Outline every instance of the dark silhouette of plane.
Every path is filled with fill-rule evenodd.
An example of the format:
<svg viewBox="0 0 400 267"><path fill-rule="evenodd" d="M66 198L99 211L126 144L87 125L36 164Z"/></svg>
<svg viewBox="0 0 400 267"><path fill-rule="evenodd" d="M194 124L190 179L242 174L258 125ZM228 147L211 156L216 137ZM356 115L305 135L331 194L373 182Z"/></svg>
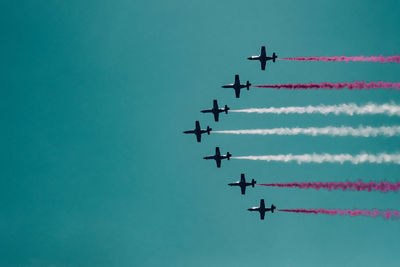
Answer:
<svg viewBox="0 0 400 267"><path fill-rule="evenodd" d="M260 219L263 220L264 220L265 212L271 211L271 213L274 213L274 210L277 208L272 204L271 203L271 208L265 208L265 206L264 199L261 199L260 202L260 206L258 207L254 207L247 209L250 211L258 211L260 214Z"/></svg>
<svg viewBox="0 0 400 267"><path fill-rule="evenodd" d="M262 46L261 49L261 54L258 56L252 56L247 58L250 60L259 60L261 64L261 69L265 71L266 63L268 60L272 60L274 63L277 57L277 56L275 52L273 53L272 57L270 57L266 56L266 51L265 46Z"/></svg>
<svg viewBox="0 0 400 267"><path fill-rule="evenodd" d="M235 80L234 84L223 85L222 87L225 88L233 88L235 91L236 98L239 98L240 96L240 90L244 88L247 88L248 91L251 84L248 80L246 83L247 84L240 84L240 81L239 76L237 73L235 76Z"/></svg>
<svg viewBox="0 0 400 267"><path fill-rule="evenodd" d="M203 110L200 112L205 113L212 113L214 114L214 118L217 123L219 120L219 113L226 112L224 113L228 114L228 110L230 109L226 104L224 108L219 108L218 105L217 100L213 100L213 108L208 110Z"/></svg>
<svg viewBox="0 0 400 267"><path fill-rule="evenodd" d="M251 185L254 189L256 182L253 178L251 182L252 183L247 183L245 179L245 173L244 175L242 172L240 181L238 181L234 183L230 183L227 185L232 186L240 186L241 190L241 194L244 195L246 190L246 187Z"/></svg>
<svg viewBox="0 0 400 267"><path fill-rule="evenodd" d="M226 159L230 160L231 155L232 156L228 151L226 155L221 155L219 147L216 147L215 152L216 150L215 155L211 156L202 157L204 158L202 159L211 160L209 159L215 160L218 168L222 167L221 166L221 163L222 159Z"/></svg>
<svg viewBox="0 0 400 267"><path fill-rule="evenodd" d="M196 121L195 124L195 129L193 130L185 131L182 133L189 134L195 134L196 136L197 142L201 142L201 135L205 133L207 133L209 135L212 130L213 129L208 126L207 125L207 129L204 130L200 128L200 124L199 121Z"/></svg>

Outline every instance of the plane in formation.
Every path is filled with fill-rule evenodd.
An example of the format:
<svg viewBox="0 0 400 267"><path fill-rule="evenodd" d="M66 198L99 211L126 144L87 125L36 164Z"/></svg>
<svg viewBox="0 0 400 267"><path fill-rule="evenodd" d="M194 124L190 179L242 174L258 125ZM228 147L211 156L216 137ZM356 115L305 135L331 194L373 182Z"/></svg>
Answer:
<svg viewBox="0 0 400 267"><path fill-rule="evenodd" d="M274 210L277 208L272 204L271 203L271 208L266 208L265 206L264 199L261 199L260 202L260 206L258 207L254 207L247 209L250 211L258 211L260 214L260 219L263 220L264 220L265 214L266 212L271 211L271 213L274 213Z"/></svg>
<svg viewBox="0 0 400 267"><path fill-rule="evenodd" d="M219 108L217 101L218 100L213 100L213 108L211 109L205 110L201 110L202 113L213 113L215 121L218 122L219 120L219 113L226 112L224 113L228 114L228 110L230 109L226 104L224 108Z"/></svg>
<svg viewBox="0 0 400 267"><path fill-rule="evenodd" d="M219 147L216 147L215 151L215 155L211 156L202 157L204 158L202 159L211 160L215 160L218 168L222 167L221 166L221 163L222 159L226 159L230 160L231 155L232 156L228 151L226 155L221 155Z"/></svg>
<svg viewBox="0 0 400 267"><path fill-rule="evenodd" d="M235 76L235 82L233 84L223 85L222 88L233 88L235 91L236 98L238 98L240 97L240 93L241 89L246 88L247 88L248 91L251 85L252 84L248 81L247 80L246 84L240 84L240 81L239 76L237 73Z"/></svg>
<svg viewBox="0 0 400 267"><path fill-rule="evenodd" d="M241 190L241 194L244 195L246 190L246 187L251 185L254 189L256 182L253 178L251 182L252 183L247 183L245 179L245 173L244 175L242 172L240 181L239 181L232 183L227 184L230 186L240 186Z"/></svg>
<svg viewBox="0 0 400 267"><path fill-rule="evenodd" d="M199 121L196 121L195 124L195 129L193 130L184 131L183 133L188 134L195 134L196 136L197 142L201 142L201 135L205 133L207 133L209 135L212 130L213 129L208 126L207 125L207 129L202 129L201 130Z"/></svg>
<svg viewBox="0 0 400 267"><path fill-rule="evenodd" d="M265 46L262 46L261 49L261 54L257 56L252 56L247 58L250 60L259 60L261 64L261 69L264 70L265 70L266 64L267 61L272 60L274 63L276 60L277 56L275 52L271 55L273 56L271 57L266 56L266 50Z"/></svg>

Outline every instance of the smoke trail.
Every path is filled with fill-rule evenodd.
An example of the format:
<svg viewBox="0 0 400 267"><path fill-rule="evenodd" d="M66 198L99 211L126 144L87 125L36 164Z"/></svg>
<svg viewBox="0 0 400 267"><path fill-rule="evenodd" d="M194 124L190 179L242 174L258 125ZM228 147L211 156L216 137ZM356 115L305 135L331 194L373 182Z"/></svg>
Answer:
<svg viewBox="0 0 400 267"><path fill-rule="evenodd" d="M357 182L318 182L296 183L281 183L261 184L257 184L261 186L280 187L296 187L302 189L307 189L312 188L318 190L324 188L330 190L336 190L340 189L344 191L346 190L365 191L380 191L386 193L390 191L398 191L400 188L400 182L392 183L386 182L374 183L376 182L365 183L360 180Z"/></svg>
<svg viewBox="0 0 400 267"><path fill-rule="evenodd" d="M277 211L288 212L301 213L305 213L322 214L335 215L340 214L338 215L360 216L370 216L375 218L378 216L382 216L386 219L388 219L392 217L398 218L400 216L400 212L395 210L390 210L384 211L375 209L371 210L360 210L356 209L352 210L346 209L348 210L334 209L280 209Z"/></svg>
<svg viewBox="0 0 400 267"><path fill-rule="evenodd" d="M392 62L399 63L400 61L400 56L390 56L386 57L380 56L354 56L350 57L342 56L336 56L332 57L295 57L283 58L279 58L279 60L301 61L343 61L347 62L352 61L372 62L376 62L385 63Z"/></svg>
<svg viewBox="0 0 400 267"><path fill-rule="evenodd" d="M355 155L345 154L312 154L304 154L300 155L284 154L273 155L255 156L247 156L231 157L235 159L260 160L269 162L273 161L282 162L289 162L294 161L299 164L304 163L322 163L326 162L333 163L340 163L349 162L353 164L366 163L377 163L375 164L389 163L400 164L400 154L389 154L383 153L376 155L364 153L359 154Z"/></svg>
<svg viewBox="0 0 400 267"><path fill-rule="evenodd" d="M300 114L308 114L317 113L326 115L331 114L337 115L341 114L353 116L353 115L376 114L382 114L390 116L397 115L395 116L400 116L400 106L393 103L379 105L371 103L367 104L363 106L359 106L353 103L345 104L325 106L326 105L300 107L296 106L275 108L277 107L263 108L255 108L236 110L230 110L230 112L252 113L256 113L287 114L291 113Z"/></svg>
<svg viewBox="0 0 400 267"><path fill-rule="evenodd" d="M400 83L384 82L371 82L367 83L362 81L356 81L358 82L344 83L331 83L325 82L321 83L297 84L289 84L267 85L263 85L253 86L251 87L264 88L287 89L342 89L347 88L350 90L372 89L375 88L391 88L400 89Z"/></svg>
<svg viewBox="0 0 400 267"><path fill-rule="evenodd" d="M375 137L380 135L388 137L391 137L396 135L400 135L400 126L380 127L372 127L368 126L366 127L360 126L359 128L355 128L342 126L343 127L330 127L318 128L314 127L306 128L284 128L262 129L231 130L213 131L213 133L232 134L246 134L269 135L301 135L299 134L315 136L319 135L340 136L370 137Z"/></svg>

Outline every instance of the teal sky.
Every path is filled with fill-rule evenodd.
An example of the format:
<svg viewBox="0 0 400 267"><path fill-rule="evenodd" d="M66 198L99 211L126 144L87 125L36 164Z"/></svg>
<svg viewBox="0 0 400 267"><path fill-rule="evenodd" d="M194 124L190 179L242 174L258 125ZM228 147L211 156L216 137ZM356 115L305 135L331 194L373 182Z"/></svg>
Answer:
<svg viewBox="0 0 400 267"><path fill-rule="evenodd" d="M210 134L199 145L193 136L182 135L182 131L192 129L196 120L217 130L286 127L385 125L400 125L400 119L383 116L263 115L223 114L219 123L213 122L212 116L198 111L211 107L213 98L233 108L354 103L356 104L398 102L399 93L391 90L354 91L299 91L252 88L235 100L233 90L220 88L222 84L231 83L236 73L255 84L305 82L399 81L400 64L370 63L277 62L262 72L258 63L245 60L248 56L258 54L261 45L266 45L268 54L274 51L281 57L302 56L323 56L396 55L400 52L399 18L399 1L265 1L131 1L127 0L37 1L4 1L0 4L1 36L1 107L0 266L373 266L398 264L400 222L380 218L290 214L284 213L267 214L265 222L245 209L259 203L260 197L280 208L320 208L399 209L399 193L322 191L255 187L242 197L238 188L229 188L226 183L238 180L241 172L261 183L276 182L335 181L399 181L400 166L392 164L377 165L272 163L240 160L223 161L221 170L201 157L213 153L216 145L236 156L246 155L322 153L399 152L400 138L311 137L307 136L242 136Z"/></svg>

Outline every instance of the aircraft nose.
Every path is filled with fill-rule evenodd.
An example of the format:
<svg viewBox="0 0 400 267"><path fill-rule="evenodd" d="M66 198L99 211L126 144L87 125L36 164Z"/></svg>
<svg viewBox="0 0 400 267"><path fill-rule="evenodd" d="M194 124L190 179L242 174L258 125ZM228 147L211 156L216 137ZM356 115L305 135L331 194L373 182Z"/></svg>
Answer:
<svg viewBox="0 0 400 267"><path fill-rule="evenodd" d="M250 59L249 60L253 58L249 57L246 59Z"/></svg>

